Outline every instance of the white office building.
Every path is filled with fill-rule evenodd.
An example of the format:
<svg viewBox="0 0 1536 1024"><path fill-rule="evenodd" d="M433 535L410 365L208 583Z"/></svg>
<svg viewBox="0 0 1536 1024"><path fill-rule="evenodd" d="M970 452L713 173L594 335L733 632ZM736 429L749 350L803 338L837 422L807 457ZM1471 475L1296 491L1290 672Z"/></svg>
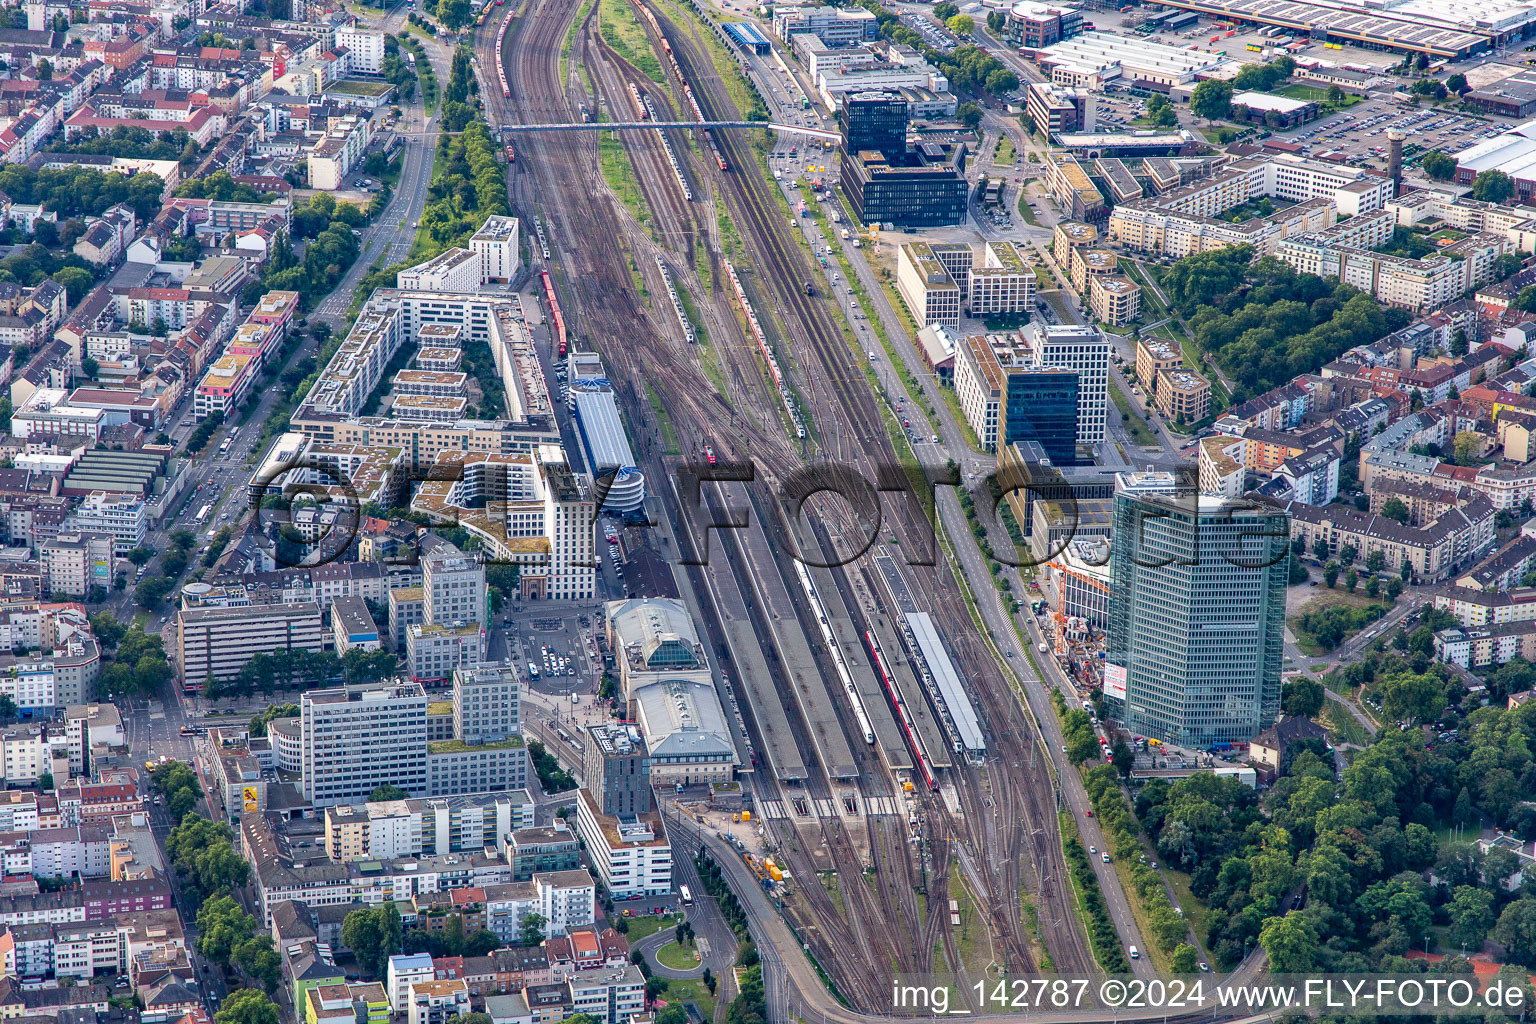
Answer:
<svg viewBox="0 0 1536 1024"><path fill-rule="evenodd" d="M508 283L517 273L520 267L519 222L517 218L508 216L489 216L481 229L470 238L470 249L480 256L481 283Z"/></svg>
<svg viewBox="0 0 1536 1024"><path fill-rule="evenodd" d="M301 697L302 793L316 807L364 803L377 785L395 785L411 796L422 797L428 794L427 694L420 684L413 682L309 691Z"/></svg>
<svg viewBox="0 0 1536 1024"><path fill-rule="evenodd" d="M353 74L381 75L385 51L385 33L381 30L367 29L355 26L338 29L336 33L336 45L347 49L349 57L349 69Z"/></svg>
<svg viewBox="0 0 1536 1024"><path fill-rule="evenodd" d="M1077 441L1078 445L1103 443L1106 433L1108 394L1108 369L1110 345L1106 337L1096 327L1084 325L1033 325L1026 335L1036 365L1047 367L1063 367L1076 371L1078 378L1078 410Z"/></svg>

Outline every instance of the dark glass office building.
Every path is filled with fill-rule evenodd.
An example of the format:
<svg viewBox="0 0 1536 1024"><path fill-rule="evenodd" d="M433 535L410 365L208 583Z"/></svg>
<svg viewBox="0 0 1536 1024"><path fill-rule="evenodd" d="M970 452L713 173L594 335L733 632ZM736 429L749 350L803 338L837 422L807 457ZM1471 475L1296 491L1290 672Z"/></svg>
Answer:
<svg viewBox="0 0 1536 1024"><path fill-rule="evenodd" d="M866 150L845 159L841 179L842 187L858 220L864 224L890 224L903 229L952 225L964 222L967 202L967 186L962 174L950 163L926 164L918 158L910 165L895 164L879 152Z"/></svg>
<svg viewBox="0 0 1536 1024"><path fill-rule="evenodd" d="M1078 377L1075 371L1062 368L1005 367L1006 383L1002 397L1000 449L1027 441L1036 441L1054 466L1067 467L1075 465L1077 456Z"/></svg>
<svg viewBox="0 0 1536 1024"><path fill-rule="evenodd" d="M1286 510L1251 502L1234 502L1199 494L1194 484L1165 472L1121 473L1117 483L1111 547L1110 627L1103 691L1109 711L1127 730L1192 748L1246 741L1274 723L1280 709L1284 614L1289 571L1290 523Z"/></svg>
<svg viewBox="0 0 1536 1024"><path fill-rule="evenodd" d="M909 117L907 101L897 93L871 91L850 94L846 97L839 115L845 153L858 153L865 150L873 150L888 154L902 154L906 148L906 131Z"/></svg>
<svg viewBox="0 0 1536 1024"><path fill-rule="evenodd" d="M861 92L846 96L839 116L843 134L841 185L856 218L863 224L889 224L902 229L963 224L967 207L967 187L964 178L966 151L962 144L951 154L932 144L909 149L905 140L909 113L907 100L895 92Z"/></svg>

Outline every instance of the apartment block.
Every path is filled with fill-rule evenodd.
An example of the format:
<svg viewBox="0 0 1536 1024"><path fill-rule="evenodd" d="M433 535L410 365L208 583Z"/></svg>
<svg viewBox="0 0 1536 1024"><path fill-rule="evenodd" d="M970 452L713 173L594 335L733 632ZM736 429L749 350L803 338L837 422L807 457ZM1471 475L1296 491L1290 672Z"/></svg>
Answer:
<svg viewBox="0 0 1536 1024"><path fill-rule="evenodd" d="M1098 322L1114 326L1130 324L1141 316L1141 288L1126 277L1117 275L1106 276L1094 275L1089 280L1089 307Z"/></svg>
<svg viewBox="0 0 1536 1024"><path fill-rule="evenodd" d="M1200 374L1180 369L1162 372L1157 378L1155 405L1164 416L1179 423L1193 423L1205 418L1209 414L1211 383Z"/></svg>

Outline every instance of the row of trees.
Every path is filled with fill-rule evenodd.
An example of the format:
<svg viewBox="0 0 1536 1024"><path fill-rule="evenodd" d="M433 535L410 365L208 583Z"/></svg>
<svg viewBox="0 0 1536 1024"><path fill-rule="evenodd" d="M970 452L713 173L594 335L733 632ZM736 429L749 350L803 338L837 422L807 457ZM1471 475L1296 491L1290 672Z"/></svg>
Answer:
<svg viewBox="0 0 1536 1024"><path fill-rule="evenodd" d="M135 126L118 125L103 135L95 126L86 127L74 139L59 142L50 148L50 152L102 155L137 159L176 160L186 166L195 162L201 149L184 128L158 132Z"/></svg>
<svg viewBox="0 0 1536 1024"><path fill-rule="evenodd" d="M249 696L256 693L271 694L279 690L304 690L342 682L355 685L387 678L395 671L396 659L391 652L354 649L339 657L333 652L289 648L257 653L233 678L224 679L209 676L204 685L204 695L209 699Z"/></svg>
<svg viewBox="0 0 1536 1024"><path fill-rule="evenodd" d="M196 916L198 935L195 946L201 955L228 974L237 965L250 977L260 982L269 996L275 992L281 978L281 960L269 933L258 931L258 922L236 899L226 893L210 897L201 904Z"/></svg>
<svg viewBox="0 0 1536 1024"><path fill-rule="evenodd" d="M439 144L443 166L441 175L429 186L428 201L420 222L433 244L445 248L459 242L479 228L488 215L508 215L509 209L504 169L496 161L496 146L484 122L476 121L467 126L460 136L443 136Z"/></svg>
<svg viewBox="0 0 1536 1024"><path fill-rule="evenodd" d="M156 694L174 675L165 653L162 638L158 634L146 632L137 620L125 631L110 613L104 612L92 617L93 627L100 619L104 627L110 619L112 627L94 632L105 655L98 686L101 692L109 696L140 695L147 696Z"/></svg>
<svg viewBox="0 0 1536 1024"><path fill-rule="evenodd" d="M445 131L460 131L478 116L479 103L477 99L479 88L474 76L471 62L472 52L468 46L456 47L452 61L449 81L445 90L441 118Z"/></svg>
<svg viewBox="0 0 1536 1024"><path fill-rule="evenodd" d="M1084 773L1085 786L1106 839L1116 857L1128 865L1133 888L1140 901L1149 926L1148 939L1169 956L1171 969L1179 973L1194 973L1198 968L1197 948L1187 942L1190 927L1169 899L1160 874L1149 866L1142 850L1139 826L1120 787L1116 768L1108 764L1099 764ZM1127 748L1124 769L1128 774L1131 757Z"/></svg>

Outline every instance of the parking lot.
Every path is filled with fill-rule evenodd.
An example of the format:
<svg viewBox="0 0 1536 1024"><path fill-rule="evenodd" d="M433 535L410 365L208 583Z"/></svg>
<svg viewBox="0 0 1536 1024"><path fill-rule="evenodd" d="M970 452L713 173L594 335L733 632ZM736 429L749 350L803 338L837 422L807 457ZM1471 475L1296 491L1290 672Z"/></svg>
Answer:
<svg viewBox="0 0 1536 1024"><path fill-rule="evenodd" d="M1277 137L1302 146L1302 155L1338 160L1356 166L1385 168L1387 149L1386 133L1394 128L1407 134L1404 151L1408 163L1423 152L1434 151L1452 154L1501 133L1503 126L1491 120L1468 114L1439 110L1405 108L1391 100L1369 99L1345 111L1286 132L1278 133Z"/></svg>

